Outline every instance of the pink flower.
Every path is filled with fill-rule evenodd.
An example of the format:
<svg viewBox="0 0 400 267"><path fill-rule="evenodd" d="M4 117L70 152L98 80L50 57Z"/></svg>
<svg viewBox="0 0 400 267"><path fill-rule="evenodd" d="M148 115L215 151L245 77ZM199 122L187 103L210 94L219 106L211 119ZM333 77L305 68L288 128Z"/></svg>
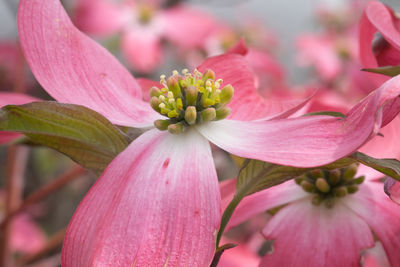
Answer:
<svg viewBox="0 0 400 267"><path fill-rule="evenodd" d="M360 40L359 45L361 62L363 67L368 68L376 68L379 66L394 65L398 65L400 60L400 21L391 9L380 2L376 1L370 1L366 7L360 22ZM389 77L378 74L370 74L378 83L387 80ZM377 38L375 38L375 33L378 33Z"/></svg>
<svg viewBox="0 0 400 267"><path fill-rule="evenodd" d="M166 8L162 8L160 1L145 1L125 0L120 2L107 0L79 0L77 10L76 21L79 28L88 33L100 36L108 36L113 33L122 32L121 48L125 57L128 62L135 70L145 73L150 72L157 68L161 63L163 56L161 41L165 39L177 45L181 48L192 48L200 46L213 27L214 23L212 18L207 14L182 4L172 7Z"/></svg>
<svg viewBox="0 0 400 267"><path fill-rule="evenodd" d="M350 180L350 175L342 175L341 182L333 182L333 178L323 179L319 174L305 178L289 181L273 188L256 193L244 199L235 212L230 223L231 227L240 223L257 213L276 207L285 205L267 224L263 230L263 234L267 239L274 240L272 252L264 256L260 266L358 266L360 262L360 252L374 245L373 232L382 243L392 266L400 266L400 256L398 252L400 248L400 242L397 237L400 231L400 207L389 200L383 192L381 183L376 180L375 172L369 172L366 167L355 176L366 175L366 180L358 186L362 179L360 178ZM326 172L327 177L333 177L333 172ZM344 179L348 179L345 184Z"/></svg>
<svg viewBox="0 0 400 267"><path fill-rule="evenodd" d="M377 132L382 123L387 123L398 110L390 107L382 110L382 105L392 103L400 91L399 78L392 79L353 108L345 119L322 116L285 119L300 108L304 103L286 110L283 105L268 106L269 101L256 98L253 75L243 56L231 54L209 58L192 73L184 71L182 75L174 71L170 79L162 78L162 88L153 88L150 102L154 110L142 100L142 90L136 81L124 67L104 49L74 27L58 0L21 0L18 14L18 28L23 51L34 74L45 90L58 101L83 105L101 113L116 125L151 128L135 140L113 160L82 201L69 225L63 247L62 258L63 266L124 266L128 265L145 266L162 266L166 264L174 266L207 266L212 260L215 249L215 235L219 225L220 213L220 197L217 178L208 140L235 155L297 166L314 166L328 163L351 153ZM230 119L218 120L229 114L226 104L230 101ZM245 121L256 117L260 119L252 121ZM233 91L235 87L235 96L231 99Z"/></svg>
<svg viewBox="0 0 400 267"><path fill-rule="evenodd" d="M16 93L14 93L0 92L0 108L4 106L13 104L16 105L20 105L25 104L31 102L37 101L37 99L33 97L27 95ZM4 132L0 131L0 145L6 143L7 143L21 136L20 134L16 133L8 132Z"/></svg>

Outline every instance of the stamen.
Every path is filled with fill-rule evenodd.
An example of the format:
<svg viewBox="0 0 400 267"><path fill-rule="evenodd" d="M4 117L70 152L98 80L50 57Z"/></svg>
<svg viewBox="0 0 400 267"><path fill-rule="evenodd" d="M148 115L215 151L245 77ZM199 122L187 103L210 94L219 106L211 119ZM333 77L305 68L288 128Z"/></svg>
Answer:
<svg viewBox="0 0 400 267"><path fill-rule="evenodd" d="M230 110L226 105L232 100L234 89L230 84L219 90L223 79L215 80L215 73L211 70L206 70L204 74L196 69L191 73L186 69L182 69L181 76L177 70L172 70L172 75L167 79L165 75L160 75L160 82L164 87L160 89L154 86L150 91L151 97L150 103L153 109L168 118L165 120L158 120L154 122L157 129L168 131L175 134L183 132L186 128L198 123L203 123L211 121L223 119L230 115Z"/></svg>

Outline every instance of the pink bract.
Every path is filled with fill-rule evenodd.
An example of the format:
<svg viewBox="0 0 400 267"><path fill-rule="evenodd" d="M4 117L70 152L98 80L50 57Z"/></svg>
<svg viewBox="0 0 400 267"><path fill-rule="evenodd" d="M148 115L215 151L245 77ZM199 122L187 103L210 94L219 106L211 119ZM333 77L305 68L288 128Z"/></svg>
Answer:
<svg viewBox="0 0 400 267"><path fill-rule="evenodd" d="M278 105L278 110L269 109L256 121L245 121L242 113L250 113L254 103L241 100L255 94L253 74L242 56L228 54L206 60L198 70L212 69L217 77L224 80L220 87L230 84L235 88L235 95L230 106L233 111L240 107L243 112L233 112L229 120L217 121L194 126L179 135L174 135L154 129L149 130L135 140L113 160L80 204L68 228L62 252L62 266L100 266L104 265L123 266L129 265L148 266L170 265L181 266L207 266L211 262L215 249L215 239L220 217L220 198L214 164L210 153L209 140L232 154L278 163L304 167L325 164L351 153L376 134L382 123L398 111L392 106L382 111L382 106L389 103L400 93L399 78L394 78L375 91L352 109L345 119L321 116L284 119L300 108L292 105L286 111L282 105ZM58 0L21 0L19 8L18 19L19 34L24 53L35 76L48 93L58 101L83 105L99 112L115 124L148 128L161 116L142 100L142 90L137 82L121 64L102 47L75 28Z"/></svg>
<svg viewBox="0 0 400 267"><path fill-rule="evenodd" d="M181 48L192 48L200 46L204 41L206 37L214 26L214 20L207 14L183 4L163 9L161 1L135 1L125 0L120 2L103 0L79 0L75 17L78 27L87 33L99 36L109 36L114 33L121 32L122 34L121 48L128 63L136 70L143 73L147 73L153 71L162 63L163 55L161 41L165 39L177 45ZM148 16L147 21L141 21L142 12L146 16ZM106 16L107 20L103 20Z"/></svg>

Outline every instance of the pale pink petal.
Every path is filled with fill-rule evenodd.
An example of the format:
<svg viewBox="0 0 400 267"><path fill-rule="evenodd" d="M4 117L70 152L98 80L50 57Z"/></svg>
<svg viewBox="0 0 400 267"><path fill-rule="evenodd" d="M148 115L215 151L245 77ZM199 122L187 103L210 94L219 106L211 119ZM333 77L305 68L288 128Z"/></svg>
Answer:
<svg viewBox="0 0 400 267"><path fill-rule="evenodd" d="M267 99L260 96L257 92L255 85L255 75L246 59L240 55L231 53L213 57L207 59L198 67L199 71L203 72L207 69L213 70L216 74L217 79L221 78L224 81L222 87L230 83L234 88L234 95L232 100L228 106L232 109L229 118L237 120L251 120L264 118L279 114L288 111L285 116L288 116L304 106L308 99L282 101L282 100L279 101L275 98L271 98Z"/></svg>
<svg viewBox="0 0 400 267"><path fill-rule="evenodd" d="M58 0L24 0L20 2L18 17L18 27L21 44L28 62L36 78L47 91L51 95L58 101L67 103L80 104L90 108L100 113L116 124L131 126L149 125L158 115L151 109L149 105L141 100L142 94L140 87L127 70L108 52L102 47L76 29Z"/></svg>
<svg viewBox="0 0 400 267"><path fill-rule="evenodd" d="M175 7L164 10L160 15L160 19L163 23L163 36L170 41L175 43L184 48L192 48L201 46L205 44L207 37L212 31L215 26L215 20L208 14L199 10L192 9L184 5L180 5Z"/></svg>
<svg viewBox="0 0 400 267"><path fill-rule="evenodd" d="M348 155L356 150L377 133L381 125L381 117L386 115L381 112L382 105L397 98L400 91L400 75L390 80L351 109L345 118L326 116L311 116L288 119L280 119L265 121L252 121L248 122L227 120L212 122L198 126L198 130L209 140L226 151L242 157L253 158L274 163L302 167L309 167L323 165Z"/></svg>
<svg viewBox="0 0 400 267"><path fill-rule="evenodd" d="M149 79L143 78L138 78L137 81L141 88L143 93L143 100L148 101L150 100L150 96L149 94L150 88L154 86L160 88L161 88L162 85L158 82Z"/></svg>
<svg viewBox="0 0 400 267"><path fill-rule="evenodd" d="M385 193L395 202L400 205L400 182L397 181L390 177L388 177L387 179L386 177L384 188Z"/></svg>
<svg viewBox="0 0 400 267"><path fill-rule="evenodd" d="M144 27L137 25L137 27L129 29L130 30L123 34L121 42L122 42L122 48L124 55L128 62L136 71L144 73L152 72L161 65L162 61L162 51L161 47L160 38L157 34Z"/></svg>
<svg viewBox="0 0 400 267"><path fill-rule="evenodd" d="M367 181L359 187L359 191L355 194L347 198L345 204L364 220L368 223L374 233L383 245L392 267L396 267L400 266L400 241L399 237L400 233L400 205L393 202L385 195L382 189L382 183Z"/></svg>
<svg viewBox="0 0 400 267"><path fill-rule="evenodd" d="M349 209L340 203L336 203L333 208L328 209L324 205L316 206L312 204L310 198L292 203L278 212L268 223L263 232L266 238L274 240L273 247L273 251L262 259L260 266L276 266L319 267L324 266L328 267L355 266L360 266L360 254L361 250L373 246L374 242L372 234L367 224Z"/></svg>
<svg viewBox="0 0 400 267"><path fill-rule="evenodd" d="M269 189L258 192L247 197L243 199L235 210L228 224L228 228L234 227L247 220L253 216L257 214L268 210L300 199L309 196L309 193L307 193L298 185L293 181L288 181L288 182L275 186ZM227 208L223 206L223 209Z"/></svg>
<svg viewBox="0 0 400 267"><path fill-rule="evenodd" d="M390 267L386 254L381 243L380 242L376 242L374 247L365 251L363 257L363 265L361 266L368 267Z"/></svg>
<svg viewBox="0 0 400 267"><path fill-rule="evenodd" d="M24 94L16 93L0 92L0 108L4 106L13 104L16 105L20 105L25 104L31 102L38 101L38 99ZM4 144L16 139L22 136L21 134L9 132L4 132L0 131L0 144Z"/></svg>
<svg viewBox="0 0 400 267"><path fill-rule="evenodd" d="M10 241L10 245L13 250L17 252L29 253L33 253L44 247L46 243L46 237L43 231L35 224L33 220L29 218L29 216L25 214L22 214L15 217L12 222L11 234Z"/></svg>
<svg viewBox="0 0 400 267"><path fill-rule="evenodd" d="M112 1L108 0L78 0L74 12L74 21L79 29L90 34L107 37L121 29L124 23L123 12L122 6Z"/></svg>
<svg viewBox="0 0 400 267"><path fill-rule="evenodd" d="M216 173L211 154L211 150L207 141L194 131L187 132L178 136L154 129L145 133L137 139L124 151L115 158L86 196L78 208L69 226L64 243L62 259L63 266L208 266L211 262L215 249L215 234L219 226L220 212L220 198Z"/></svg>

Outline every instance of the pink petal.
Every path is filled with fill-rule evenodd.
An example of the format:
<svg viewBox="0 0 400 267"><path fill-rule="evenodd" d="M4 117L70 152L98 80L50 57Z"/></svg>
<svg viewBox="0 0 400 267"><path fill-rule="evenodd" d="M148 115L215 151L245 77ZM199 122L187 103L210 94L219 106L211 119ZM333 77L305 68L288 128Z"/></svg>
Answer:
<svg viewBox="0 0 400 267"><path fill-rule="evenodd" d="M397 181L390 177L388 177L387 179L386 177L384 189L385 193L395 202L400 205L400 182Z"/></svg>
<svg viewBox="0 0 400 267"><path fill-rule="evenodd" d="M363 265L361 266L368 267L390 267L386 254L381 243L377 242L373 248L366 250L363 256Z"/></svg>
<svg viewBox="0 0 400 267"><path fill-rule="evenodd" d="M399 30L395 27L392 14L391 12L385 5L378 1L371 1L367 6L365 12L367 16L370 21L374 26L383 36L389 43L397 49L400 50L400 34Z"/></svg>
<svg viewBox="0 0 400 267"><path fill-rule="evenodd" d="M251 195L243 199L238 206L234 212L228 224L228 228L234 227L242 223L257 214L282 205L295 201L308 196L309 194L302 190L301 187L292 181L288 181L288 182L275 186L266 190L261 191Z"/></svg>
<svg viewBox="0 0 400 267"><path fill-rule="evenodd" d="M303 200L291 203L278 212L268 223L263 232L266 238L275 240L273 244L273 251L262 259L260 266L280 266L317 267L324 266L328 267L351 266L359 266L360 262L360 253L362 249L373 246L374 242L372 234L366 223L350 210L338 202L332 209L327 209L324 205L316 206L312 204L310 198Z"/></svg>
<svg viewBox="0 0 400 267"><path fill-rule="evenodd" d="M26 253L33 253L44 247L46 243L46 237L44 233L34 222L29 216L25 214L18 215L12 222L11 235L10 245L14 251Z"/></svg>
<svg viewBox="0 0 400 267"><path fill-rule="evenodd" d="M160 37L155 33L145 27L138 25L137 24L136 28L132 28L122 36L122 49L125 57L131 66L136 70L140 72L145 73L151 72L161 65L162 59L162 53L160 41Z"/></svg>
<svg viewBox="0 0 400 267"><path fill-rule="evenodd" d="M18 25L21 44L28 62L36 78L47 91L51 95L58 101L63 102L83 105L100 113L116 124L131 126L149 125L158 115L152 110L149 105L141 100L142 94L141 89L129 72L107 51L74 27L58 0L24 0L20 2L18 17Z"/></svg>
<svg viewBox="0 0 400 267"><path fill-rule="evenodd" d="M259 266L260 258L254 252L249 249L243 244L237 244L239 245L231 249L226 250L223 254L218 264L218 267L255 267ZM226 240L222 240L222 244L228 243L232 243L236 244L239 242L233 241L229 241L225 239Z"/></svg>
<svg viewBox="0 0 400 267"><path fill-rule="evenodd" d="M117 4L107 0L78 0L76 6L74 14L74 21L79 29L90 34L107 37L121 29L124 23L122 7Z"/></svg>
<svg viewBox="0 0 400 267"><path fill-rule="evenodd" d="M299 62L304 65L310 64L314 65L319 74L325 80L333 80L340 74L341 70L341 64L335 49L334 42L331 38L327 38L319 36L308 34L300 37L297 41L297 46L300 52L299 55Z"/></svg>
<svg viewBox="0 0 400 267"><path fill-rule="evenodd" d="M38 101L38 99L24 94L16 93L0 92L0 108L4 106L13 104L16 105L20 105L25 104L31 102ZM12 141L13 140L22 136L21 134L9 132L4 132L0 131L0 144L4 144Z"/></svg>
<svg viewBox="0 0 400 267"><path fill-rule="evenodd" d="M148 101L150 100L150 96L149 94L150 88L154 86L160 88L162 88L161 87L160 83L149 79L143 78L138 78L137 81L140 86L142 90L143 96L143 100Z"/></svg>
<svg viewBox="0 0 400 267"><path fill-rule="evenodd" d="M215 252L215 235L219 225L220 213L220 198L216 174L208 142L193 130L178 136L154 129L145 133L137 139L124 151L115 158L86 196L78 208L69 226L64 243L62 259L63 266L167 266L199 266L209 266Z"/></svg>
<svg viewBox="0 0 400 267"><path fill-rule="evenodd" d="M375 34L378 30L377 27L379 27L379 31L382 30L382 34L388 42L389 41L392 45L397 43L399 34L394 28L390 12L384 5L377 1L372 1L368 3L368 4L360 20L359 45L359 54L361 63L363 67L368 68L375 68L379 66L377 59L374 54L372 49L372 45L374 38ZM368 73L369 77L377 83L375 84L380 84L388 79L388 77L380 74Z"/></svg>
<svg viewBox="0 0 400 267"><path fill-rule="evenodd" d="M366 181L359 189L359 191L351 197L351 199L346 200L345 204L364 220L366 221L383 245L392 267L396 267L400 266L400 254L398 253L400 250L400 239L398 238L400 231L400 206L390 200L383 192L381 183Z"/></svg>
<svg viewBox="0 0 400 267"><path fill-rule="evenodd" d="M165 38L179 45L184 48L190 48L202 46L206 42L207 38L206 38L212 31L216 23L212 17L208 14L188 7L184 5L180 5L175 7L164 10L160 15L160 19L163 23L163 34Z"/></svg>
<svg viewBox="0 0 400 267"><path fill-rule="evenodd" d="M287 116L293 113L302 107L308 100L303 100L277 101L277 99L265 99L258 94L255 85L255 75L252 70L247 61L243 56L236 54L226 54L206 59L198 68L201 73L207 69L212 69L216 74L217 79L221 78L225 82L220 86L224 86L230 83L234 88L235 92L232 100L229 104L231 111L229 118L237 120L252 120L280 114L285 111L292 109Z"/></svg>
<svg viewBox="0 0 400 267"><path fill-rule="evenodd" d="M382 105L396 98L400 91L400 76L397 76L384 84L351 109L345 118L339 118L327 116L311 116L288 119L280 119L265 121L252 121L248 122L227 120L208 123L197 127L200 132L209 140L226 151L242 157L258 159L279 164L302 167L309 167L322 165L332 162L353 152L361 146L378 131L381 124L381 116L385 118L386 114L382 114L381 109Z"/></svg>

